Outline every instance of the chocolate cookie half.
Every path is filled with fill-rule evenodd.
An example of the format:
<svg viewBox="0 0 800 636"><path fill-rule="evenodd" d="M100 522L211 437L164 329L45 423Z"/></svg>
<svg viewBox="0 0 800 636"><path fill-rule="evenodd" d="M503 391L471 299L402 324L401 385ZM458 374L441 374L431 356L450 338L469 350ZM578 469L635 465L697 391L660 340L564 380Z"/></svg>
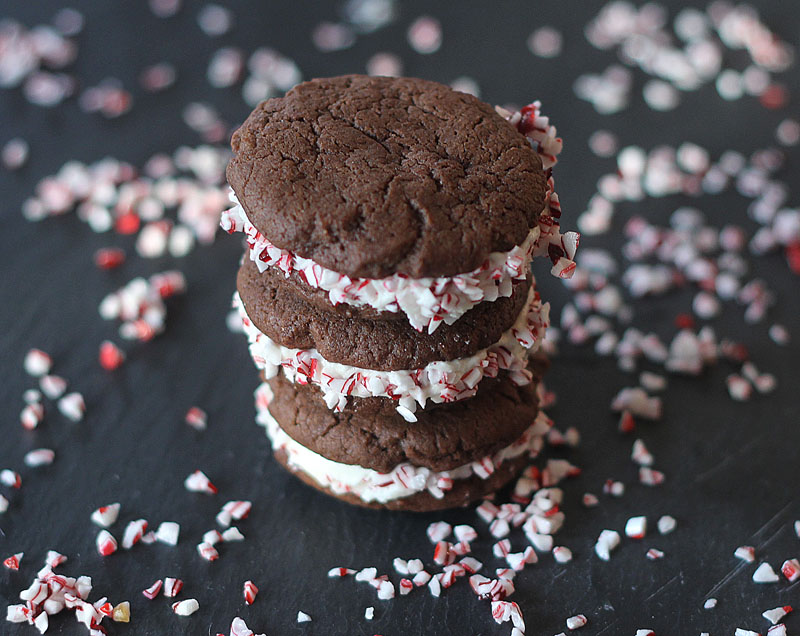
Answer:
<svg viewBox="0 0 800 636"><path fill-rule="evenodd" d="M432 334L418 332L401 315L400 319L385 319L385 313L377 317L361 317L359 310L349 309L336 310L328 303L312 302L278 271L270 270L260 273L252 261L245 259L238 273L237 287L248 316L257 328L275 342L293 349L316 349L326 360L358 367L384 370L415 369L436 361L446 361L470 356L496 343L505 331L511 327L525 306L530 286L530 278L513 282L513 296L478 304L452 325L443 324Z"/></svg>
<svg viewBox="0 0 800 636"><path fill-rule="evenodd" d="M540 157L523 134L482 101L438 83L417 79L351 75L303 82L282 97L261 102L232 137L233 156L226 176L252 224L273 244L351 278L380 278L397 273L416 278L456 275L479 267L492 252L504 252L522 243L538 219L545 202L546 181Z"/></svg>
<svg viewBox="0 0 800 636"><path fill-rule="evenodd" d="M386 398L350 398L343 412L333 412L326 405L319 390L314 386L291 384L281 373L268 381L274 396L269 406L269 411L284 431L298 443L332 461L356 465L382 472L389 472L399 464L406 462L435 471L447 471L491 455L512 443L534 422L538 413L537 381L518 387L503 373L496 379L485 379L474 398L453 403L432 405L417 412L418 421L410 423L397 413L393 401Z"/></svg>

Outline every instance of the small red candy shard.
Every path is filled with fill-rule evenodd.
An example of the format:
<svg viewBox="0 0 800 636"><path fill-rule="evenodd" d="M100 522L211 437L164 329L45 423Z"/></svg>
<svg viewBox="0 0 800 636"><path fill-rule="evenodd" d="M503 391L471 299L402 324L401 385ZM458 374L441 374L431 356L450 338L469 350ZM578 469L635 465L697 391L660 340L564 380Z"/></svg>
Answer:
<svg viewBox="0 0 800 636"><path fill-rule="evenodd" d="M258 593L258 587L251 581L249 580L244 583L243 589L243 593L245 601L247 605L252 605Z"/></svg>
<svg viewBox="0 0 800 636"><path fill-rule="evenodd" d="M125 354L117 345L110 341L106 340L101 343L99 350L99 364L106 370L111 371L116 369L122 364L125 359Z"/></svg>
<svg viewBox="0 0 800 636"><path fill-rule="evenodd" d="M99 268L105 270L113 269L125 263L126 255L123 249L117 248L101 248L95 252L94 259L95 265Z"/></svg>
<svg viewBox="0 0 800 636"><path fill-rule="evenodd" d="M23 555L22 551L6 558L3 562L4 567L10 570L16 571L19 570L19 565Z"/></svg>
<svg viewBox="0 0 800 636"><path fill-rule="evenodd" d="M141 222L140 218L135 212L128 212L117 217L114 227L117 233L125 235L130 235L136 233L139 229Z"/></svg>
<svg viewBox="0 0 800 636"><path fill-rule="evenodd" d="M196 406L192 406L187 412L185 416L185 422L192 427L198 430L205 430L207 426L207 416L205 411Z"/></svg>

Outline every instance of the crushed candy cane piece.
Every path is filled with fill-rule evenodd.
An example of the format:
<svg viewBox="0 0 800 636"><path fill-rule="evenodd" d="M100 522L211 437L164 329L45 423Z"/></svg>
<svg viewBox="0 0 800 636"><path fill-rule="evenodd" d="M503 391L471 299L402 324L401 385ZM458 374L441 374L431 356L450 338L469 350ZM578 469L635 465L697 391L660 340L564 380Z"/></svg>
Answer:
<svg viewBox="0 0 800 636"><path fill-rule="evenodd" d="M158 578L151 586L141 592L147 599L153 600L160 592L162 588L163 584L162 580Z"/></svg>
<svg viewBox="0 0 800 636"><path fill-rule="evenodd" d="M118 544L115 538L107 530L103 529L98 534L96 538L96 545L98 553L102 556L109 556L118 550Z"/></svg>
<svg viewBox="0 0 800 636"><path fill-rule="evenodd" d="M24 359L23 365L26 372L33 377L41 377L49 373L52 365L52 360L49 354L39 349L34 348L28 351Z"/></svg>
<svg viewBox="0 0 800 636"><path fill-rule="evenodd" d="M668 515L663 515L665 516L660 517L657 523L657 527L660 534L665 535L670 533L676 529L677 525L677 521L672 517Z"/></svg>
<svg viewBox="0 0 800 636"><path fill-rule="evenodd" d="M741 546L735 549L734 556L737 558L749 563L755 562L755 549L751 546Z"/></svg>
<svg viewBox="0 0 800 636"><path fill-rule="evenodd" d="M298 623L302 623L311 622L312 620L311 616L308 614L302 611L298 611L296 621Z"/></svg>
<svg viewBox="0 0 800 636"><path fill-rule="evenodd" d="M107 528L114 524L118 517L121 507L119 503L114 503L106 506L102 506L91 513L91 521L100 527Z"/></svg>
<svg viewBox="0 0 800 636"><path fill-rule="evenodd" d="M625 535L630 538L641 539L646 535L647 525L647 519L643 516L638 516L636 517L632 517L627 520L625 527Z"/></svg>
<svg viewBox="0 0 800 636"><path fill-rule="evenodd" d="M23 553L21 552L10 556L3 560L3 564L6 569L13 570L15 571L19 569L20 562L23 557Z"/></svg>
<svg viewBox="0 0 800 636"><path fill-rule="evenodd" d="M155 537L156 541L173 546L177 545L179 539L180 529L180 525L175 522L161 522L155 533Z"/></svg>
<svg viewBox="0 0 800 636"><path fill-rule="evenodd" d="M587 624L588 620L585 615L579 614L566 619L567 628L572 631L581 628Z"/></svg>
<svg viewBox="0 0 800 636"><path fill-rule="evenodd" d="M197 430L205 430L207 427L207 414L203 410L196 406L192 406L187 412L185 418L186 423Z"/></svg>
<svg viewBox="0 0 800 636"><path fill-rule="evenodd" d="M196 470L185 479L184 484L187 491L194 492L201 492L209 494L215 494L219 491L211 482L209 478L200 470Z"/></svg>
<svg viewBox="0 0 800 636"><path fill-rule="evenodd" d="M254 602L258 593L258 588L252 581L248 580L243 585L243 594L245 601L247 605L252 605Z"/></svg>
<svg viewBox="0 0 800 636"><path fill-rule="evenodd" d="M55 457L55 453L52 449L41 448L40 449L36 449L29 452L24 456L24 462L27 467L38 467L52 464Z"/></svg>
<svg viewBox="0 0 800 636"><path fill-rule="evenodd" d="M172 610L176 615L183 616L188 616L199 610L199 602L195 599L187 599L182 601L172 604Z"/></svg>
<svg viewBox="0 0 800 636"><path fill-rule="evenodd" d="M141 540L148 527L148 522L142 518L128 523L124 530L121 544L123 549L128 550Z"/></svg>
<svg viewBox="0 0 800 636"><path fill-rule="evenodd" d="M765 562L759 565L759 566L753 574L752 578L755 583L773 583L778 582L779 576L774 571L772 567L769 563Z"/></svg>

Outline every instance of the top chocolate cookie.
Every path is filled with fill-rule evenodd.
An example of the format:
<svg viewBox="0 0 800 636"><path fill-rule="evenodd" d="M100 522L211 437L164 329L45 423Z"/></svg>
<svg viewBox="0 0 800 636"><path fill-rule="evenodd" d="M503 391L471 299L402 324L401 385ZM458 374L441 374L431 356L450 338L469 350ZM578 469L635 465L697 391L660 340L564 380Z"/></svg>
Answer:
<svg viewBox="0 0 800 636"><path fill-rule="evenodd" d="M371 77L354 75L302 82L283 97L265 101L258 106L231 139L234 154L227 171L228 180L252 224L275 245L352 278L381 278L397 273L412 277L451 276L478 268L492 252L505 252L522 243L536 222L544 204L546 181L540 158L525 137L484 102L440 84L419 79Z"/></svg>

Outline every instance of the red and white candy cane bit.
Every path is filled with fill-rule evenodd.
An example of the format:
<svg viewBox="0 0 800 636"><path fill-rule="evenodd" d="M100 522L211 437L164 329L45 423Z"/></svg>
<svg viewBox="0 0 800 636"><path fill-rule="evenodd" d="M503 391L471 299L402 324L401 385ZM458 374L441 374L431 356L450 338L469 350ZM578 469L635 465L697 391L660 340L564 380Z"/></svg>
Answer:
<svg viewBox="0 0 800 636"><path fill-rule="evenodd" d="M395 597L395 587L389 580L385 580L380 582L377 588L377 595L378 599L383 600L389 600Z"/></svg>
<svg viewBox="0 0 800 636"><path fill-rule="evenodd" d="M19 570L19 566L24 553L20 552L10 556L3 560L3 564L5 568L16 571Z"/></svg>
<svg viewBox="0 0 800 636"><path fill-rule="evenodd" d="M107 528L114 524L118 517L121 507L119 503L113 503L106 506L102 506L91 513L91 521L97 525L102 527Z"/></svg>
<svg viewBox="0 0 800 636"><path fill-rule="evenodd" d="M244 582L243 589L243 594L245 601L247 605L252 605L254 602L259 591L258 587L250 580Z"/></svg>
<svg viewBox="0 0 800 636"><path fill-rule="evenodd" d="M478 533L472 526L463 524L462 525L458 525L453 528L453 531L458 541L460 542L464 541L469 542L474 540L478 538Z"/></svg>
<svg viewBox="0 0 800 636"><path fill-rule="evenodd" d="M55 457L55 453L52 449L41 448L40 449L36 449L29 452L24 456L24 462L27 467L39 467L52 464Z"/></svg>
<svg viewBox="0 0 800 636"><path fill-rule="evenodd" d="M800 561L796 558L785 560L781 567L781 572L788 581L792 583L800 579Z"/></svg>
<svg viewBox="0 0 800 636"><path fill-rule="evenodd" d="M754 547L750 546L738 546L734 552L735 557L749 563L755 562L755 551Z"/></svg>
<svg viewBox="0 0 800 636"><path fill-rule="evenodd" d="M109 556L118 550L118 544L115 538L106 530L101 530L98 534L96 540L96 545L98 553L102 556Z"/></svg>
<svg viewBox="0 0 800 636"><path fill-rule="evenodd" d="M86 408L83 396L77 392L72 392L60 398L58 402L58 409L62 414L73 422L82 421Z"/></svg>
<svg viewBox="0 0 800 636"><path fill-rule="evenodd" d="M163 581L163 593L165 597L171 598L177 596L183 588L184 584L181 579L166 577Z"/></svg>
<svg viewBox="0 0 800 636"><path fill-rule="evenodd" d="M188 616L199 610L199 602L195 599L186 599L172 604L172 611L179 616Z"/></svg>
<svg viewBox="0 0 800 636"><path fill-rule="evenodd" d="M125 354L114 342L107 340L102 342L99 348L98 360L102 368L108 371L111 371L119 368L125 359Z"/></svg>
<svg viewBox="0 0 800 636"><path fill-rule="evenodd" d="M27 404L22 410L20 414L20 421L23 427L27 430L32 430L38 427L44 416L44 409L41 403L36 402L36 403Z"/></svg>
<svg viewBox="0 0 800 636"><path fill-rule="evenodd" d="M53 374L49 374L39 378L39 385L42 393L49 398L55 400L61 397L66 390L68 383L63 377ZM59 405L59 410L61 410L60 403Z"/></svg>
<svg viewBox="0 0 800 636"><path fill-rule="evenodd" d="M235 527L230 527L221 533L221 537L224 542L234 542L243 541L245 538L239 529Z"/></svg>
<svg viewBox="0 0 800 636"><path fill-rule="evenodd" d="M649 548L646 553L646 558L650 560L656 560L660 559L664 557L664 552L658 549L654 548Z"/></svg>
<svg viewBox="0 0 800 636"><path fill-rule="evenodd" d="M344 567L334 567L329 570L327 574L328 578L338 578L347 576L355 574L356 570Z"/></svg>
<svg viewBox="0 0 800 636"><path fill-rule="evenodd" d="M139 542L146 531L147 531L148 523L145 519L138 519L128 523L123 533L123 538L121 543L123 548L127 550L132 548L135 544Z"/></svg>
<svg viewBox="0 0 800 636"><path fill-rule="evenodd" d="M781 606L763 612L762 615L765 619L769 621L774 625L778 624L785 616L793 611L793 607L789 605Z"/></svg>
<svg viewBox="0 0 800 636"><path fill-rule="evenodd" d="M94 255L94 262L97 267L104 270L114 269L124 263L126 258L125 251L119 248L99 248Z"/></svg>
<svg viewBox="0 0 800 636"><path fill-rule="evenodd" d="M644 466L639 468L639 480L641 484L648 486L657 486L662 484L665 480L665 476L663 472Z"/></svg>
<svg viewBox="0 0 800 636"><path fill-rule="evenodd" d="M147 598L151 600L155 599L161 591L163 585L163 581L161 579L157 579L151 586L141 592Z"/></svg>
<svg viewBox="0 0 800 636"><path fill-rule="evenodd" d="M647 523L646 517L642 516L638 516L636 517L632 517L627 520L625 527L625 535L630 538L641 539L646 535Z"/></svg>
<svg viewBox="0 0 800 636"><path fill-rule="evenodd" d="M205 430L207 426L207 415L205 411L196 406L192 406L187 412L185 418L185 422L190 426L198 430Z"/></svg>
<svg viewBox="0 0 800 636"><path fill-rule="evenodd" d="M52 364L52 359L49 354L39 349L33 348L28 351L24 359L23 366L26 372L33 377L40 377L46 375L50 371Z"/></svg>
<svg viewBox="0 0 800 636"><path fill-rule="evenodd" d="M440 541L435 545L433 560L439 565L448 565L454 562L456 556L452 550L453 546L452 544L446 541Z"/></svg>
<svg viewBox="0 0 800 636"><path fill-rule="evenodd" d="M414 586L412 581L406 578L402 578L399 583L399 591L401 596L409 594L413 590Z"/></svg>
<svg viewBox="0 0 800 636"><path fill-rule="evenodd" d="M22 485L22 477L20 477L19 473L15 473L13 470L9 470L7 467L0 471L0 483L11 488L15 488L18 490Z"/></svg>
<svg viewBox="0 0 800 636"><path fill-rule="evenodd" d="M201 492L209 494L216 494L218 491L217 487L213 485L208 477L200 470L196 470L185 479L184 484L186 489L192 492Z"/></svg>
<svg viewBox="0 0 800 636"><path fill-rule="evenodd" d="M567 628L572 631L581 628L587 624L588 620L585 615L579 614L566 619Z"/></svg>
<svg viewBox="0 0 800 636"><path fill-rule="evenodd" d="M154 537L156 541L168 545L174 546L178 543L180 532L180 525L175 522L165 521L160 524L155 533Z"/></svg>
<svg viewBox="0 0 800 636"><path fill-rule="evenodd" d="M46 565L52 569L64 563L68 560L66 556L50 549L47 553L45 560Z"/></svg>
<svg viewBox="0 0 800 636"><path fill-rule="evenodd" d="M219 557L219 553L214 546L206 543L199 543L197 547L198 554L204 559L210 562L216 561Z"/></svg>

